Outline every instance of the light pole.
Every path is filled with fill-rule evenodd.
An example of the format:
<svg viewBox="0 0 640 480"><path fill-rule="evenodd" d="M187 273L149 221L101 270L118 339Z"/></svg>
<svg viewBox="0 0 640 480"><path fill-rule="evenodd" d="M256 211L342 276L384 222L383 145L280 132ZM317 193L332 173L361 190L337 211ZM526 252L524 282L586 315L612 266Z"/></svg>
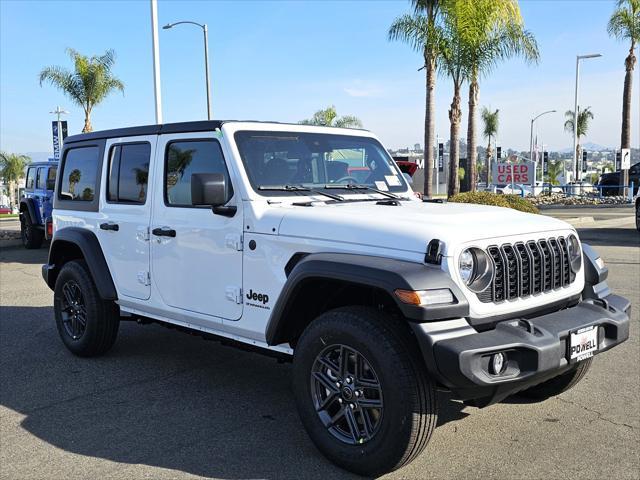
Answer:
<svg viewBox="0 0 640 480"><path fill-rule="evenodd" d="M154 90L155 110L155 118L156 124L162 124L162 107L161 96L160 75L159 52L159 46L157 22L157 0L150 0L151 14L152 47L153 65Z"/></svg>
<svg viewBox="0 0 640 480"><path fill-rule="evenodd" d="M183 24L190 24L195 25L199 27L203 30L204 40L204 50L205 72L206 89L207 105L207 112L208 120L212 120L212 113L210 95L209 63L208 58L208 29L206 24L200 24L196 22L190 21L178 21L180 22L171 23L162 27L166 30L178 25Z"/></svg>
<svg viewBox="0 0 640 480"><path fill-rule="evenodd" d="M575 88L574 107L573 130L573 161L575 181L578 181L579 171L578 166L577 143L578 113L578 98L579 76L579 64L580 60L584 59L597 58L603 56L597 52L596 54L578 55L576 57L576 71Z"/></svg>
<svg viewBox="0 0 640 480"><path fill-rule="evenodd" d="M534 161L533 157L533 134L534 124L537 119L543 115L556 112L556 110L550 110L542 113L538 115L531 119L530 140L530 161L534 162L534 172L533 185L535 190L536 180L537 158Z"/></svg>

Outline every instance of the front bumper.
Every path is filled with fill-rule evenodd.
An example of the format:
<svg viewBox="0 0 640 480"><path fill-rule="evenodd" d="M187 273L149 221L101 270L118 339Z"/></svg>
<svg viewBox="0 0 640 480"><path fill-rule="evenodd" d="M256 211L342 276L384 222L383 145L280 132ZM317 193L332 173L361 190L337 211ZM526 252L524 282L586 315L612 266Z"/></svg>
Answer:
<svg viewBox="0 0 640 480"><path fill-rule="evenodd" d="M479 332L472 328L465 319L433 323L411 324L431 374L459 398L465 400L476 399L477 405L484 406L497 402L512 394L565 372L569 369L568 341L570 332L594 325L598 327L598 354L611 348L626 340L629 335L630 301L610 293L607 297L585 299L573 307L526 320L516 319L499 322L492 331ZM507 356L507 368L503 375L492 375L489 370L489 360L492 354L503 351Z"/></svg>

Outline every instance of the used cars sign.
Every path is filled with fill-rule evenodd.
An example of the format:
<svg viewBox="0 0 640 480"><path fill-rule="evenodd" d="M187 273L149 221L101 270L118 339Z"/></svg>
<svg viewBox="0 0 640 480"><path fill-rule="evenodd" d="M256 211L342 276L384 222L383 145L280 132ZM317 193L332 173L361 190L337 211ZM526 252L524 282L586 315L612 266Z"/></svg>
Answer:
<svg viewBox="0 0 640 480"><path fill-rule="evenodd" d="M507 184L511 183L526 184L533 184L534 178L534 166L533 162L524 162L519 164L503 163L498 163L493 170L493 184Z"/></svg>

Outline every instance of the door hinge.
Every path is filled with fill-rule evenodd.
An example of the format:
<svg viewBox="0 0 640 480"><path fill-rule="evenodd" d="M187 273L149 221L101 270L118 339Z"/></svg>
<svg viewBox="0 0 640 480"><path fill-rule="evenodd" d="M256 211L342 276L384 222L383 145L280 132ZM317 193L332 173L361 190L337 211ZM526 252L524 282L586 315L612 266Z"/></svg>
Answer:
<svg viewBox="0 0 640 480"><path fill-rule="evenodd" d="M234 249L237 251L243 251L243 239L241 234L227 234L225 237L225 245L230 248Z"/></svg>
<svg viewBox="0 0 640 480"><path fill-rule="evenodd" d="M227 299L236 303L237 304L242 304L242 288L237 286L227 286L225 291Z"/></svg>
<svg viewBox="0 0 640 480"><path fill-rule="evenodd" d="M139 271L137 275L138 282L145 286L149 286L151 283L150 272L148 271Z"/></svg>

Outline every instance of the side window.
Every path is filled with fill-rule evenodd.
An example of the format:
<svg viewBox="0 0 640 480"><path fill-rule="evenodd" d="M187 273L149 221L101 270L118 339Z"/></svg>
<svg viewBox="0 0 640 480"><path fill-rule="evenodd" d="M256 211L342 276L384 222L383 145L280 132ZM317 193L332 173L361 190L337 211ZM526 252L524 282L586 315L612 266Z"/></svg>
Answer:
<svg viewBox="0 0 640 480"><path fill-rule="evenodd" d="M107 195L107 200L111 202L144 204L146 199L151 148L149 143L133 143L131 144L114 145L111 149L109 160Z"/></svg>
<svg viewBox="0 0 640 480"><path fill-rule="evenodd" d="M35 180L36 168L31 167L33 168L28 168L27 172L25 188L28 189L32 190L34 188Z"/></svg>
<svg viewBox="0 0 640 480"><path fill-rule="evenodd" d="M55 188L55 183L57 171L57 167L53 166L49 168L47 178L46 185L46 189L49 190L53 191Z"/></svg>
<svg viewBox="0 0 640 480"><path fill-rule="evenodd" d="M233 194L231 190L231 184L220 145L216 140L197 140L195 141L178 141L169 143L166 152L164 183L166 204L172 206L191 206L191 175L197 173L221 173L225 175L230 191L230 198Z"/></svg>
<svg viewBox="0 0 640 480"><path fill-rule="evenodd" d="M46 172L47 168L46 167L42 167L38 169L38 171L36 184L36 188L40 190L45 190L46 186Z"/></svg>
<svg viewBox="0 0 640 480"><path fill-rule="evenodd" d="M93 201L97 185L97 170L99 159L99 148L96 146L89 146L69 149L66 153L61 173L62 177L60 187L59 198L63 200L86 201Z"/></svg>

